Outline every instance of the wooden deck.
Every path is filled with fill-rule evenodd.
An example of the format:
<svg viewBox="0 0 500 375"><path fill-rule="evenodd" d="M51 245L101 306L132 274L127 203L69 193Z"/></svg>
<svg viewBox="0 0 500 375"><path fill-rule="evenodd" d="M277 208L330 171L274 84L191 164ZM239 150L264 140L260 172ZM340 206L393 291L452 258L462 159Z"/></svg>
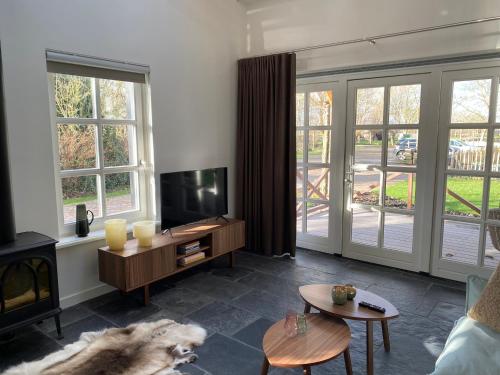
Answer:
<svg viewBox="0 0 500 375"><path fill-rule="evenodd" d="M479 225L459 222L446 221L444 228L444 238L442 252L443 258L462 263L475 264L478 257L479 240L480 234ZM386 224L384 232L384 248L405 252L412 252L411 248L413 236L413 216L393 214L386 214ZM366 245L377 246L378 236L378 212L357 209L354 211L352 241ZM307 233L327 238L328 232L328 213L324 212L310 215L307 219ZM487 232L486 238L484 264L489 267L495 267L500 261L500 252L495 249Z"/></svg>

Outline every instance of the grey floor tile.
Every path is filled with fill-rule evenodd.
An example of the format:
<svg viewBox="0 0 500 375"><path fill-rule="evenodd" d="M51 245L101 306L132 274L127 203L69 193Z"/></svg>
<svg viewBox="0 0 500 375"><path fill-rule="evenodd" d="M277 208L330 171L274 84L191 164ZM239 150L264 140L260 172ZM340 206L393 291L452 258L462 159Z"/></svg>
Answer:
<svg viewBox="0 0 500 375"><path fill-rule="evenodd" d="M263 338L266 332L274 323L273 321L264 318L260 318L254 322L235 333L233 337L259 350L262 350L262 344Z"/></svg>
<svg viewBox="0 0 500 375"><path fill-rule="evenodd" d="M253 289L265 291L280 298L292 298L296 300L300 300L299 289L300 284L294 280L286 279L279 277L256 271L239 280L238 283L243 284L249 288L247 289Z"/></svg>
<svg viewBox="0 0 500 375"><path fill-rule="evenodd" d="M465 300L466 296L465 291L457 288L444 286L439 284L433 284L428 291L425 296L427 298L440 301L450 303L459 306L465 307Z"/></svg>
<svg viewBox="0 0 500 375"><path fill-rule="evenodd" d="M196 350L199 358L195 365L214 375L252 375L259 374L261 365L264 358L263 353L251 347L225 336L218 334L214 334L207 339L204 345Z"/></svg>
<svg viewBox="0 0 500 375"><path fill-rule="evenodd" d="M149 316L160 311L160 308L152 303L146 306L137 300L129 296L123 296L121 299L107 303L95 309L95 313L110 321L120 327L124 327L135 322L145 319Z"/></svg>
<svg viewBox="0 0 500 375"><path fill-rule="evenodd" d="M77 305L63 310L60 316L61 325L63 328L68 325L83 319L93 314L91 310L82 305ZM54 318L45 319L41 324L37 324L36 327L42 331L47 333L56 330L56 327Z"/></svg>
<svg viewBox="0 0 500 375"><path fill-rule="evenodd" d="M438 302L430 314L429 317L430 321L439 322L440 324L447 325L450 331L452 329L456 320L465 315L464 307L444 302Z"/></svg>
<svg viewBox="0 0 500 375"><path fill-rule="evenodd" d="M177 284L181 287L187 288L210 297L221 300L232 300L248 292L248 288L244 285L221 278L208 273L202 272Z"/></svg>
<svg viewBox="0 0 500 375"><path fill-rule="evenodd" d="M197 323L208 331L209 334L220 333L227 335L231 335L246 326L247 326L259 318L257 314L232 306L228 305L222 302L215 302L198 310L191 314L187 315L187 319Z"/></svg>
<svg viewBox="0 0 500 375"><path fill-rule="evenodd" d="M183 364L185 365L181 365L176 369L178 370L185 374L194 375L204 375L209 374L195 364Z"/></svg>
<svg viewBox="0 0 500 375"><path fill-rule="evenodd" d="M279 260L274 258L257 255L253 255L247 252L238 252L236 255L236 264L239 266L256 270L273 275L277 275L287 270L289 270L295 267L295 263L290 260Z"/></svg>
<svg viewBox="0 0 500 375"><path fill-rule="evenodd" d="M151 298L151 302L159 306L163 309L177 315L183 316L191 313L214 301L213 298L204 293L181 287L171 288L155 295Z"/></svg>
<svg viewBox="0 0 500 375"><path fill-rule="evenodd" d="M67 345L79 340L80 335L85 332L91 332L100 331L104 329L115 327L112 323L96 315L92 315L83 319L71 324L67 325L63 330L63 334L64 338L56 341L62 345ZM48 334L52 337L57 337L56 331L53 331Z"/></svg>
<svg viewBox="0 0 500 375"><path fill-rule="evenodd" d="M226 268L216 268L211 271L211 274L215 276L224 278L231 281L237 281L242 278L253 272L253 270L251 269L238 266L236 266L232 268L224 267Z"/></svg>

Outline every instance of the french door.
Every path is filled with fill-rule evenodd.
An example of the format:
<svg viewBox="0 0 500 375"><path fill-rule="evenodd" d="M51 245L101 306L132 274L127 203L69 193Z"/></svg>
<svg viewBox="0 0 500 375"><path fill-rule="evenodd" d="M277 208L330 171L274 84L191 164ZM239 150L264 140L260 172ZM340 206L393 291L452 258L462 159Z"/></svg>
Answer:
<svg viewBox="0 0 500 375"><path fill-rule="evenodd" d="M416 271L421 269L421 252L430 248L430 236L422 236L418 234L432 231L432 205L425 204L426 194L433 191L436 135L436 124L429 120L429 74L348 81L345 174L345 190L343 254L348 257Z"/></svg>
<svg viewBox="0 0 500 375"><path fill-rule="evenodd" d="M439 130L440 136L437 190L434 230L433 260L432 273L439 276L457 279L463 279L466 274L479 274L487 277L500 261L500 112L499 87L500 67L482 69L460 70L443 73Z"/></svg>

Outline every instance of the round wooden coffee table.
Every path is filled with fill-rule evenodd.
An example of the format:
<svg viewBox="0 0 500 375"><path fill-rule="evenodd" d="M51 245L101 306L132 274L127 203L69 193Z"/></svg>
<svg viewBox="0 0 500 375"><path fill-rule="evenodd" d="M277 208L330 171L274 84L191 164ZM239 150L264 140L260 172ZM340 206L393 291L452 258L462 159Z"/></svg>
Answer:
<svg viewBox="0 0 500 375"><path fill-rule="evenodd" d="M304 312L309 313L312 307L323 313L331 316L345 319L366 321L367 366L367 371L368 375L373 375L374 371L373 360L373 321L380 321L382 325L384 347L387 352L390 351L390 345L388 325L387 321L398 317L400 312L389 302L376 294L356 288L357 292L356 296L353 301L348 301L343 305L335 305L332 301L331 292L333 285L323 284L300 286L299 291L301 296L305 302L305 307ZM364 301L386 308L385 314L358 305L359 301Z"/></svg>
<svg viewBox="0 0 500 375"><path fill-rule="evenodd" d="M285 319L276 323L267 330L263 339L263 349L266 357L262 366L261 375L267 375L270 366L289 368L299 367L303 368L304 374L311 374L311 366L317 365L328 361L337 357L343 353L344 357L346 370L348 375L352 375L352 369L349 350L349 345L351 338L351 334L349 326L342 319L331 317L315 313L317 314L306 314L307 325L307 329L306 333L289 338L285 333Z"/></svg>

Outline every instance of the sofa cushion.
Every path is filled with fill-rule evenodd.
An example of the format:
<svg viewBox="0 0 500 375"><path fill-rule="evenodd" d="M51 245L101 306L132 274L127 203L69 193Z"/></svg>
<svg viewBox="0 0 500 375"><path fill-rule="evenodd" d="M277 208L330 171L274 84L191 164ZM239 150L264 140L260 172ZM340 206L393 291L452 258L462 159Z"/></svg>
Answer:
<svg viewBox="0 0 500 375"><path fill-rule="evenodd" d="M472 306L477 302L483 290L488 282L488 280L480 277L476 275L469 275L467 278L466 301L466 308L465 313L467 313Z"/></svg>
<svg viewBox="0 0 500 375"><path fill-rule="evenodd" d="M500 333L496 332L488 327L474 320L464 316L457 321L447 340L443 351L436 362L435 370L431 375L498 375L498 370L500 367Z"/></svg>
<svg viewBox="0 0 500 375"><path fill-rule="evenodd" d="M499 265L489 280L488 283L482 292L479 299L475 305L469 310L468 315L471 318L490 327L500 333L500 265Z"/></svg>

